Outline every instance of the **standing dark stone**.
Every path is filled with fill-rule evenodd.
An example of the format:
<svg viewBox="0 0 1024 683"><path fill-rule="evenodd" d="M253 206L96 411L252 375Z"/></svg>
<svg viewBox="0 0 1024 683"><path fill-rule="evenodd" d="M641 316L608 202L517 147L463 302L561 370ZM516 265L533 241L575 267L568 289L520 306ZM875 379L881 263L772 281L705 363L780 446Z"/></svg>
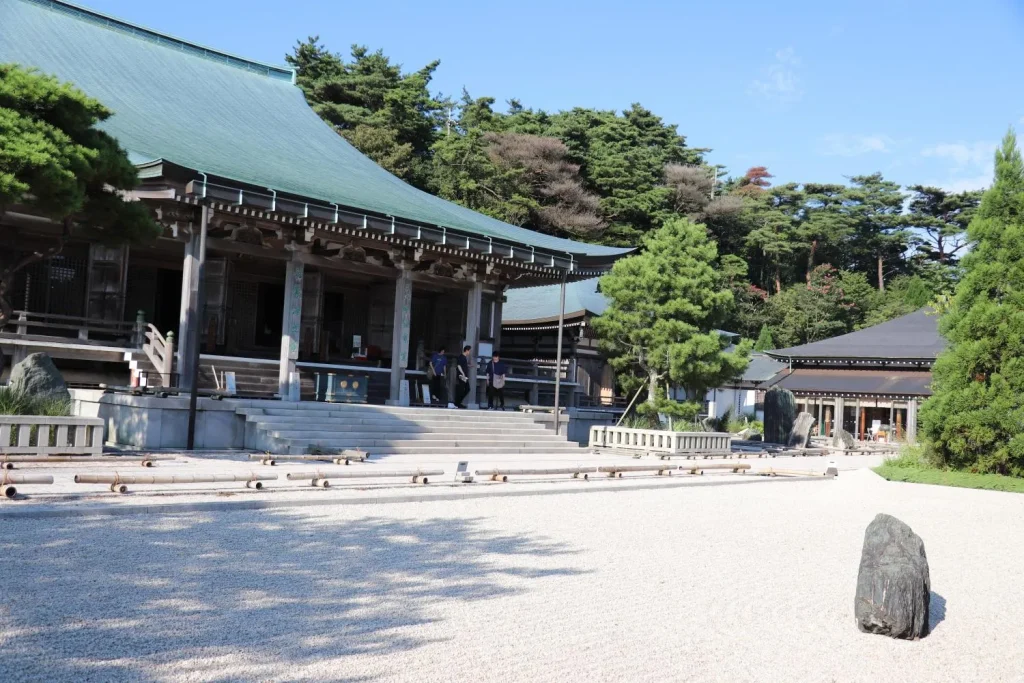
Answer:
<svg viewBox="0 0 1024 683"><path fill-rule="evenodd" d="M70 394L61 374L58 370L49 356L45 353L33 353L12 367L8 385L13 390L22 392L36 398L48 398L61 399L70 401Z"/></svg>
<svg viewBox="0 0 1024 683"><path fill-rule="evenodd" d="M797 415L789 434L787 445L794 448L803 448L808 446L810 442L810 435L811 429L816 421L816 418L809 413L802 412Z"/></svg>
<svg viewBox="0 0 1024 683"><path fill-rule="evenodd" d="M885 514L878 514L866 529L855 599L855 615L860 631L905 639L915 639L928 635L929 629L930 577L923 541L904 522Z"/></svg>
<svg viewBox="0 0 1024 683"><path fill-rule="evenodd" d="M787 444L796 416L796 404L794 395L788 390L774 385L766 392L764 406L764 441L774 443Z"/></svg>

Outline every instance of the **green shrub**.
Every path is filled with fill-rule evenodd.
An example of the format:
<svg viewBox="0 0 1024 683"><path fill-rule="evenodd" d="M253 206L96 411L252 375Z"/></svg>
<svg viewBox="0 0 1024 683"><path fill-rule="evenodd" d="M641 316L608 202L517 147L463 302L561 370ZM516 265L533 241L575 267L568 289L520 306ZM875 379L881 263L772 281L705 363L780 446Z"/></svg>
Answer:
<svg viewBox="0 0 1024 683"><path fill-rule="evenodd" d="M892 468L903 469L927 467L928 463L926 461L922 447L918 445L906 445L901 448L899 455L885 460L884 465Z"/></svg>
<svg viewBox="0 0 1024 683"><path fill-rule="evenodd" d="M14 390L8 387L0 387L0 415L29 415L52 416L68 416L71 412L71 402L63 399L49 398L37 398L23 392Z"/></svg>

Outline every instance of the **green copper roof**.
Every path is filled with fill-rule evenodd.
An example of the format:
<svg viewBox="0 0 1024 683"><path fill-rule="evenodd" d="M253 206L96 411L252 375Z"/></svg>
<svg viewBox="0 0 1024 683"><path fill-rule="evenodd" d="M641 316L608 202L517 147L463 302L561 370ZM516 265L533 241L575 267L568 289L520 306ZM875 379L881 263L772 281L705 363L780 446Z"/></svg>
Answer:
<svg viewBox="0 0 1024 683"><path fill-rule="evenodd" d="M553 320L557 321L560 305L560 285L546 285L508 290L507 299L502 309L502 325L520 325L530 322L545 322ZM585 314L598 315L604 312L608 304L607 298L598 291L599 277L585 280L567 283L566 288L565 313L567 318Z"/></svg>
<svg viewBox="0 0 1024 683"><path fill-rule="evenodd" d="M67 3L54 0L0 0L0 61L30 66L71 82L106 105L115 115L103 125L137 159L162 159L199 172L328 203L521 244L545 250L600 257L612 257L629 251L556 238L507 224L417 190L382 169L340 137L309 108L289 69L262 64L195 45Z"/></svg>

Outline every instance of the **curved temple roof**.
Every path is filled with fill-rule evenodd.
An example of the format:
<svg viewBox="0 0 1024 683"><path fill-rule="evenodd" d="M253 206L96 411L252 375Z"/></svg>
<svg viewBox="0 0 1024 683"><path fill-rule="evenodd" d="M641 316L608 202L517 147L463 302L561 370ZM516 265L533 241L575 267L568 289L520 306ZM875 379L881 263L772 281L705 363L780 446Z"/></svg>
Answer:
<svg viewBox="0 0 1024 683"><path fill-rule="evenodd" d="M302 197L560 253L611 259L630 250L599 246L549 236L507 224L416 189L385 171L349 144L309 108L289 69L262 64L199 46L59 0L0 0L0 61L28 65L73 83L116 113L103 126L136 159L162 159L199 172Z"/></svg>
<svg viewBox="0 0 1024 683"><path fill-rule="evenodd" d="M867 328L828 339L794 347L767 351L768 356L781 360L824 360L885 360L889 361L914 360L932 361L947 347L944 338L939 334L937 316L922 308L913 313Z"/></svg>
<svg viewBox="0 0 1024 683"><path fill-rule="evenodd" d="M508 290L507 300L502 309L502 325L519 325L557 321L560 307L560 284L513 289ZM598 291L599 278L592 278L566 284L565 317L570 318L586 314L599 315L604 312L608 304L607 298Z"/></svg>

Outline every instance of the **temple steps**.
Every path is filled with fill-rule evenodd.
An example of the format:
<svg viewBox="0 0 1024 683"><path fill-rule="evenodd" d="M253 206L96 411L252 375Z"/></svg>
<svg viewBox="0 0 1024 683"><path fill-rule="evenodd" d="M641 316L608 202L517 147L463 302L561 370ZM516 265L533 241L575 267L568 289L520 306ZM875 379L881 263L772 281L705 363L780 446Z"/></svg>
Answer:
<svg viewBox="0 0 1024 683"><path fill-rule="evenodd" d="M394 456L420 456L432 458L450 455L463 458L475 455L502 456L557 454L568 456L583 455L586 450L535 421L531 415L512 412L393 407L389 406L346 405L303 402L292 404L280 403L239 407L237 412L246 418L246 447L278 454L302 454L314 449L332 450L359 449L368 452L371 458Z"/></svg>

